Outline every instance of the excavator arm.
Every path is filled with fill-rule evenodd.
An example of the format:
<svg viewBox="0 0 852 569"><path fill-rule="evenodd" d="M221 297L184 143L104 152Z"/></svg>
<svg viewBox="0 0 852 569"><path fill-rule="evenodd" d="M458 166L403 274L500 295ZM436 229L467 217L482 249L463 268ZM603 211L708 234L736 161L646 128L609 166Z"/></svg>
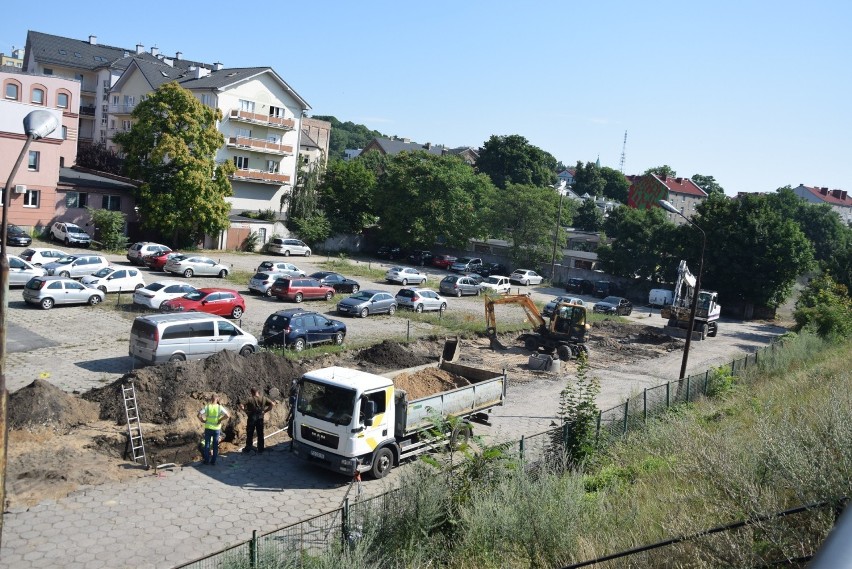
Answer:
<svg viewBox="0 0 852 569"><path fill-rule="evenodd" d="M485 297L485 305L486 335L489 337L492 348L501 349L507 349L497 340L496 333L496 318L494 306L498 304L519 304L524 310L529 321L538 329L546 328L546 322L531 299L528 295L507 295L495 299L488 296Z"/></svg>

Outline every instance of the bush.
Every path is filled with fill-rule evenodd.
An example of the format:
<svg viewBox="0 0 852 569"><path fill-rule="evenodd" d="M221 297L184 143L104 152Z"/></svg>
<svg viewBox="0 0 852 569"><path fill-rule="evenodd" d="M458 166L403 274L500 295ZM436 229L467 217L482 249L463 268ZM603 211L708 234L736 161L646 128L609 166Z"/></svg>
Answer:
<svg viewBox="0 0 852 569"><path fill-rule="evenodd" d="M258 233L252 230L242 243L242 250L245 251L252 252L256 250L260 238Z"/></svg>
<svg viewBox="0 0 852 569"><path fill-rule="evenodd" d="M808 329L814 332L822 338L837 339L842 339L852 335L852 304L846 286L836 283L829 275L825 274L812 280L802 294L796 305L794 316L796 323L796 330Z"/></svg>
<svg viewBox="0 0 852 569"><path fill-rule="evenodd" d="M92 222L95 228L95 235L101 243L104 250L111 251L119 251L125 249L127 244L127 240L123 232L125 224L125 214L119 211L114 211L103 209L99 209L87 208L91 214Z"/></svg>

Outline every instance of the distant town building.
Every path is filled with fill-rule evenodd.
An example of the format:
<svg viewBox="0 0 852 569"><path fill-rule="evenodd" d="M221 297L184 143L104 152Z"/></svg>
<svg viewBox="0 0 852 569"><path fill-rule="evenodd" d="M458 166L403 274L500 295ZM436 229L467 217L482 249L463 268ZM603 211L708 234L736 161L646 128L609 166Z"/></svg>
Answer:
<svg viewBox="0 0 852 569"><path fill-rule="evenodd" d="M21 69L23 68L24 48L13 48L10 56L1 52L0 53L0 67L5 66L13 67Z"/></svg>
<svg viewBox="0 0 852 569"><path fill-rule="evenodd" d="M575 180L576 169L571 168L560 171L557 175L557 178L561 181L565 182L566 186L570 188L574 184Z"/></svg>
<svg viewBox="0 0 852 569"><path fill-rule="evenodd" d="M848 224L852 224L852 198L846 190L842 190L836 189L830 190L826 187L809 187L802 184L793 189L794 194L810 203L817 204L828 204L835 211L839 214L844 223Z"/></svg>
<svg viewBox="0 0 852 569"><path fill-rule="evenodd" d="M697 205L705 200L708 194L689 178L660 176L654 173L640 175L625 176L631 184L628 196L628 206L638 209L648 209L652 207L660 207L658 204L659 200L666 200L679 210L686 218L691 218L696 212ZM667 218L674 223L679 224L686 223L684 217L666 211Z"/></svg>
<svg viewBox="0 0 852 569"><path fill-rule="evenodd" d="M357 157L362 153L362 149L344 149L344 155L343 160L347 162Z"/></svg>
<svg viewBox="0 0 852 569"><path fill-rule="evenodd" d="M467 163L473 165L478 158L478 150L471 147L459 147L451 149L441 145L434 145L428 142L424 144L413 142L407 138L384 138L380 137L372 140L361 150L360 154L364 154L368 152L378 152L384 155L395 155L403 151L410 152L416 152L420 151L435 155L446 155L450 154L459 156Z"/></svg>

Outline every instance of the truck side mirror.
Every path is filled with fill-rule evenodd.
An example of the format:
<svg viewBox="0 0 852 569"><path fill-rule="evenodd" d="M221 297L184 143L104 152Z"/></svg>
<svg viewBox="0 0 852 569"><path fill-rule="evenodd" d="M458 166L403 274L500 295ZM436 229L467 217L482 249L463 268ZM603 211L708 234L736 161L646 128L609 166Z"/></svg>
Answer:
<svg viewBox="0 0 852 569"><path fill-rule="evenodd" d="M373 426L373 420L376 414L376 402L371 400L364 401L364 424L367 426Z"/></svg>

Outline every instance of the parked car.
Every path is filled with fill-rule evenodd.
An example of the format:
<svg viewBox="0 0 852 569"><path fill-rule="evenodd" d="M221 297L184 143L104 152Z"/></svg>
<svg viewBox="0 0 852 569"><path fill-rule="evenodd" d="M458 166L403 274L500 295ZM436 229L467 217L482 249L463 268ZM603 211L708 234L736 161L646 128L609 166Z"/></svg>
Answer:
<svg viewBox="0 0 852 569"><path fill-rule="evenodd" d="M608 296L601 301L595 303L592 311L596 313L611 314L629 316L632 311L632 304L627 298L612 296Z"/></svg>
<svg viewBox="0 0 852 569"><path fill-rule="evenodd" d="M170 252L172 249L164 245L151 242L137 242L130 246L126 255L126 258L133 264L140 265L144 263L144 257L151 255L157 255L164 252Z"/></svg>
<svg viewBox="0 0 852 569"><path fill-rule="evenodd" d="M452 295L458 297L465 295L479 295L481 292L479 287L479 283L475 282L471 277L465 276L449 275L440 281L439 289L442 294Z"/></svg>
<svg viewBox="0 0 852 569"><path fill-rule="evenodd" d="M535 271L523 269L516 269L510 276L510 281L526 286L533 284L541 284L543 277L535 272Z"/></svg>
<svg viewBox="0 0 852 569"><path fill-rule="evenodd" d="M290 274L273 271L259 271L251 277L248 284L248 288L250 292L255 292L267 297L272 297L272 287L277 279L282 277L291 276Z"/></svg>
<svg viewBox="0 0 852 569"><path fill-rule="evenodd" d="M432 261L432 265L436 267L444 269L448 269L457 261L456 257L449 255L435 255Z"/></svg>
<svg viewBox="0 0 852 569"><path fill-rule="evenodd" d="M215 315L199 313L173 313L142 316L136 318L131 327L129 347L129 356L147 363L173 362L204 358L220 351L229 350L247 356L258 350L257 339L235 324Z"/></svg>
<svg viewBox="0 0 852 569"><path fill-rule="evenodd" d="M285 256L296 255L303 255L307 257L311 255L311 249L303 241L296 239L290 239L274 238L269 241L268 246L269 252L274 253L281 254Z"/></svg>
<svg viewBox="0 0 852 569"><path fill-rule="evenodd" d="M7 255L9 267L9 275L8 280L9 286L24 286L32 278L38 276L45 276L46 270L41 267L37 267L30 263L14 255Z"/></svg>
<svg viewBox="0 0 852 569"><path fill-rule="evenodd" d="M56 222L51 226L50 236L55 240L64 242L66 246L73 244L79 244L88 247L91 243L91 236L76 224L63 222Z"/></svg>
<svg viewBox="0 0 852 569"><path fill-rule="evenodd" d="M258 272L276 272L281 273L287 276L298 277L302 277L307 276L305 272L292 263L287 262L267 261L263 261L256 270Z"/></svg>
<svg viewBox="0 0 852 569"><path fill-rule="evenodd" d="M189 278L195 275L214 275L222 278L226 277L229 271L228 267L209 258L195 255L178 255L168 260L164 267L164 271L168 273L181 274L185 277Z"/></svg>
<svg viewBox="0 0 852 569"><path fill-rule="evenodd" d="M6 244L10 246L29 246L33 240L25 230L18 226L13 224L7 224L7 239Z"/></svg>
<svg viewBox="0 0 852 569"><path fill-rule="evenodd" d="M152 270L163 271L166 263L171 259L177 256L185 254L175 251L164 251L143 257L143 263Z"/></svg>
<svg viewBox="0 0 852 569"><path fill-rule="evenodd" d="M134 291L144 287L145 283L141 273L138 269L132 268L111 266L102 269L93 274L82 277L81 283L98 289L104 292Z"/></svg>
<svg viewBox="0 0 852 569"><path fill-rule="evenodd" d="M133 298L134 304L138 304L156 310L160 310L165 301L181 297L189 293L196 292L196 288L182 281L168 280L162 280L147 285L135 291Z"/></svg>
<svg viewBox="0 0 852 569"><path fill-rule="evenodd" d="M506 294L510 291L511 285L509 278L505 276L493 275L488 277L479 284L480 288L483 293L492 294Z"/></svg>
<svg viewBox="0 0 852 569"><path fill-rule="evenodd" d="M188 293L181 297L165 301L159 309L164 312L204 312L210 314L237 319L243 315L246 307L245 302L241 295L235 290L219 288L202 288L195 291Z"/></svg>
<svg viewBox="0 0 852 569"><path fill-rule="evenodd" d="M23 298L29 304L39 305L43 309L47 310L52 308L56 305L73 304L85 304L96 305L103 301L106 294L97 289L89 287L69 278L57 276L34 276L27 282L23 291Z"/></svg>
<svg viewBox="0 0 852 569"><path fill-rule="evenodd" d="M309 346L325 343L340 345L344 342L347 330L343 322L328 318L316 312L308 312L298 308L278 311L270 315L264 323L261 336L261 345L280 345L289 347L298 352Z"/></svg>
<svg viewBox="0 0 852 569"><path fill-rule="evenodd" d="M409 263L419 266L423 266L428 265L432 263L434 257L430 251L426 250L415 250L408 255L408 259Z"/></svg>
<svg viewBox="0 0 852 569"><path fill-rule="evenodd" d="M18 256L36 266L40 266L58 260L69 255L65 252L57 249L47 248L27 248Z"/></svg>
<svg viewBox="0 0 852 569"><path fill-rule="evenodd" d="M386 258L391 260L401 258L403 255L400 247L394 246L389 246L385 245L387 246L382 246L377 250L376 255L381 258Z"/></svg>
<svg viewBox="0 0 852 569"><path fill-rule="evenodd" d="M92 274L110 265L105 257L98 255L68 255L55 261L43 265L47 272L47 275L53 275L78 278Z"/></svg>
<svg viewBox="0 0 852 569"><path fill-rule="evenodd" d="M557 296L545 305L542 310L542 315L549 318L553 313L556 306L561 303L567 303L579 305L583 305L584 301L578 297L566 296Z"/></svg>
<svg viewBox="0 0 852 569"><path fill-rule="evenodd" d="M395 266L390 268L389 268L385 275L385 279L389 282L397 282L405 286L411 283L421 284L425 283L427 279L427 275L413 268Z"/></svg>
<svg viewBox="0 0 852 569"><path fill-rule="evenodd" d="M591 295L594 291L594 284L589 279L573 278L569 278L565 286L566 292L572 292L578 294L582 294Z"/></svg>
<svg viewBox="0 0 852 569"><path fill-rule="evenodd" d="M362 290L341 301L337 305L337 314L357 315L364 319L371 314L387 313L392 316L398 307L395 298L391 294L384 291L374 290Z"/></svg>
<svg viewBox="0 0 852 569"><path fill-rule="evenodd" d="M332 287L336 293L342 292L351 293L357 293L360 289L360 285L357 281L345 277L339 273L328 271L320 271L311 274L310 277L319 281L323 285Z"/></svg>
<svg viewBox="0 0 852 569"><path fill-rule="evenodd" d="M456 260L450 267L450 271L463 273L474 272L484 264L480 258L462 257Z"/></svg>
<svg viewBox="0 0 852 569"><path fill-rule="evenodd" d="M492 275L507 275L512 272L504 265L499 263L484 263L481 267L477 268L474 272L484 278L486 278Z"/></svg>
<svg viewBox="0 0 852 569"><path fill-rule="evenodd" d="M401 289L396 295L395 298L398 306L410 309L418 313L435 310L440 311L446 310L447 306L446 299L442 297L436 292L429 289L409 287Z"/></svg>
<svg viewBox="0 0 852 569"><path fill-rule="evenodd" d="M461 275L470 279L478 286L482 284L485 279L480 275L476 273L467 273L463 275Z"/></svg>
<svg viewBox="0 0 852 569"><path fill-rule="evenodd" d="M595 287L594 294L596 297L603 298L609 296L617 296L623 294L623 289L619 284L613 281L595 281Z"/></svg>
<svg viewBox="0 0 852 569"><path fill-rule="evenodd" d="M334 289L328 286L322 285L318 280L310 278L299 278L281 277L276 280L272 287L272 295L276 297L280 300L290 300L299 303L306 299L323 299L330 301L333 297L335 293Z"/></svg>

